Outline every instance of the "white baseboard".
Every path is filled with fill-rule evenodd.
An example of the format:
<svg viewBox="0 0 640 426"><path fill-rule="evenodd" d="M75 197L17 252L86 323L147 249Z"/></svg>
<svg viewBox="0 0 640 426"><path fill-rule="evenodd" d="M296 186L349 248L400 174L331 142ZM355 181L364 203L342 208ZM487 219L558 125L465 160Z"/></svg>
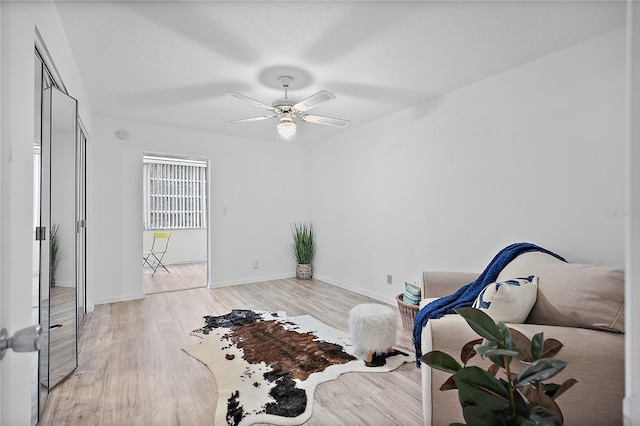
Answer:
<svg viewBox="0 0 640 426"><path fill-rule="evenodd" d="M238 285L248 284L273 280L291 278L295 276L295 274L285 274L281 275L264 276L256 277L251 277L232 280L209 282L208 287L209 289L216 288Z"/></svg>
<svg viewBox="0 0 640 426"><path fill-rule="evenodd" d="M353 286L353 285L336 280L330 278L325 276L319 275L314 275L314 278L327 283L371 298L384 303L395 306L396 304L395 295L393 298L374 292L368 291L368 290Z"/></svg>
<svg viewBox="0 0 640 426"><path fill-rule="evenodd" d="M100 299L95 300L93 304L88 304L88 309L89 307L91 312L96 305L111 303L126 301L133 300L142 299L145 297L144 293L133 293L129 294L126 294L115 297L111 297Z"/></svg>
<svg viewBox="0 0 640 426"><path fill-rule="evenodd" d="M365 290L347 283L332 279L328 277L314 274L313 278L327 283L371 298L384 303L394 306L396 305L395 295L393 298L373 292ZM294 278L296 274L285 274L283 275L279 275L256 277L252 277L240 279L223 281L211 282L208 283L208 288L212 289L237 285L249 284L280 279Z"/></svg>

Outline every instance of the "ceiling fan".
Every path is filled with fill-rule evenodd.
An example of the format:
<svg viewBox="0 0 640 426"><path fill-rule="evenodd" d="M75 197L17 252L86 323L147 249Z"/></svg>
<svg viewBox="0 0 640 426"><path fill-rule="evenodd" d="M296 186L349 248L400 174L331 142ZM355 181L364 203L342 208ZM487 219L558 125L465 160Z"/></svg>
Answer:
<svg viewBox="0 0 640 426"><path fill-rule="evenodd" d="M229 121L224 122L227 124L235 124L277 118L281 121L276 127L279 134L285 138L291 138L296 132L297 127L296 120L313 123L340 127L345 126L349 120L309 114L306 112L322 103L332 100L336 96L331 92L322 90L294 104L288 97L288 90L289 86L294 79L289 76L282 76L277 79L282 85L286 94L283 99L277 99L270 105L236 92L229 92L230 95L254 105L267 110L275 114Z"/></svg>

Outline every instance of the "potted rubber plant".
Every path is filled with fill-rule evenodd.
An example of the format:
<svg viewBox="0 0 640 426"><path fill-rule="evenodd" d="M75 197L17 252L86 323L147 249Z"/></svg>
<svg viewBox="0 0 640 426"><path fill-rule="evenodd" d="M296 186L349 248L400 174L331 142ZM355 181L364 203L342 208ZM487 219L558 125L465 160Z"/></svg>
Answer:
<svg viewBox="0 0 640 426"><path fill-rule="evenodd" d="M481 338L467 343L461 350L461 364L448 354L435 350L423 355L420 360L431 367L452 374L440 388L441 391L457 389L465 421L469 426L484 425L562 425L564 421L562 413L555 400L578 381L572 378L565 380L562 384L542 383L563 370L568 363L554 358L563 346L557 339L544 339L543 333L536 334L531 340L523 334L514 329L508 327L502 322L495 323L484 311L470 307L464 307L455 310ZM477 354L494 362L487 370L466 364ZM510 364L515 359L519 359L523 367L517 374ZM502 368L505 374L497 376Z"/></svg>
<svg viewBox="0 0 640 426"><path fill-rule="evenodd" d="M305 280L313 277L313 269L312 262L315 254L314 235L313 225L309 222L303 222L301 223L294 223L291 227L292 229L293 241L290 247L290 251L292 256L296 262L296 278Z"/></svg>

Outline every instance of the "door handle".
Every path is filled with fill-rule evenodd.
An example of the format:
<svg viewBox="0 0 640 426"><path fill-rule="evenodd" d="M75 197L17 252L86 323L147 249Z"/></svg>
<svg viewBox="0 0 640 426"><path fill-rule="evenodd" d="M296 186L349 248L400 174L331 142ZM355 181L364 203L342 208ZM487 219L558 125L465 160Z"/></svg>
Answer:
<svg viewBox="0 0 640 426"><path fill-rule="evenodd" d="M27 327L18 331L11 337L9 337L8 332L4 327L0 331L0 361L4 356L6 350L10 348L15 352L31 352L40 350L40 341L42 333L42 326L38 324Z"/></svg>

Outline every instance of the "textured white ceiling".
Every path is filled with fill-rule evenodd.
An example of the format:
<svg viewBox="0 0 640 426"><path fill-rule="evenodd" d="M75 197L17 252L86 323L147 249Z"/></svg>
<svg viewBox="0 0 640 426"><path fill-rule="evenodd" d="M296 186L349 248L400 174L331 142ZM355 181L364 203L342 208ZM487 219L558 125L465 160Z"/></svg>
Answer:
<svg viewBox="0 0 640 426"><path fill-rule="evenodd" d="M298 143L309 143L363 124L624 25L625 1L515 1L311 2L181 1L169 2L57 2L57 6L95 114L275 141L275 120L228 125L224 121L264 115L265 111L225 94L233 90L267 103L284 96L275 78L285 73L296 78L289 91L289 98L298 101L322 89L332 91L337 98L314 109L310 113L352 120L344 129L309 123L299 124Z"/></svg>

